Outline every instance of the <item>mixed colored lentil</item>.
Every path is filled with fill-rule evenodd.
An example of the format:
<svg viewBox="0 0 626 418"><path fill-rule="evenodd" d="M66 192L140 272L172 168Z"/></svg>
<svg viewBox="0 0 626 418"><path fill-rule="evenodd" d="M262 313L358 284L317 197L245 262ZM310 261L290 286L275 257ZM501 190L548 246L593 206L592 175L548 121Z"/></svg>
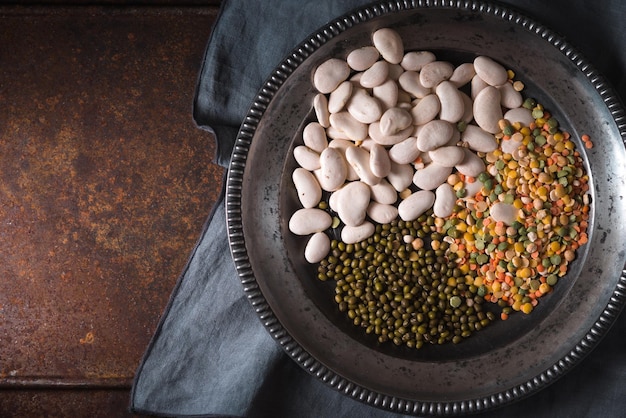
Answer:
<svg viewBox="0 0 626 418"><path fill-rule="evenodd" d="M465 182L479 181L483 185L476 195L457 201L458 208L449 219L436 219L436 225L449 238L451 250L457 252L459 267L478 288L484 299L502 306L502 319L506 319L513 310L530 313L537 304L540 297L550 292L559 279L567 273L569 263L574 260L576 249L588 241L587 230L589 218L589 185L582 159L568 133L560 130L557 121L535 101L529 98L523 106L531 108L535 122L527 127L502 121L502 132L495 136L500 143L510 140L521 141L522 145L511 154L502 152L500 148L483 156L488 169L476 179L464 179L458 174L451 175L448 181L462 196ZM509 226L489 218L489 207L496 202L510 203L519 211L518 219Z"/></svg>
<svg viewBox="0 0 626 418"><path fill-rule="evenodd" d="M527 98L523 106L531 110L534 122L527 126L500 121L501 132L495 135L499 147L495 151L478 154L486 163L486 170L476 178L466 177L456 171L446 179L456 192L458 198L452 215L446 218L435 217L431 209L414 222L397 221L377 226L375 235L360 243L349 245L333 239L329 256L318 264L318 279L335 281L335 299L341 312L345 312L354 324L377 336L379 342L391 341L397 345L419 348L425 344L459 343L498 318L505 320L514 312L530 314L544 296L565 276L578 248L586 243L590 207L589 180L582 157L569 133L561 129L557 120L534 99ZM517 219L509 225L494 221L489 210L497 202L507 203L517 210ZM510 153L503 152L507 141L515 141L520 144ZM521 91L524 87L509 71L509 77L516 90ZM580 139L587 149L593 146L591 138L584 134ZM337 221L332 228L341 228ZM479 190L472 195L467 190Z"/></svg>

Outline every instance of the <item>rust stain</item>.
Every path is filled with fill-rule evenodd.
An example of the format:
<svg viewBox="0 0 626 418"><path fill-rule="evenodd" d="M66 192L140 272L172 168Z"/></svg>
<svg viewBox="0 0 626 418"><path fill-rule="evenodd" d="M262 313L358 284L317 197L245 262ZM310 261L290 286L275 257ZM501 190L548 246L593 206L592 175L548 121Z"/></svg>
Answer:
<svg viewBox="0 0 626 418"><path fill-rule="evenodd" d="M80 338L79 343L82 344L93 344L95 339L94 333L90 331L88 331L84 338Z"/></svg>
<svg viewBox="0 0 626 418"><path fill-rule="evenodd" d="M93 14L87 9L67 14L9 16L0 13L0 63L0 223L0 380L66 379L90 382L113 378L131 380L179 275L220 190L223 169L211 163L215 152L213 138L193 125L191 107L197 74L214 15L190 14Z"/></svg>

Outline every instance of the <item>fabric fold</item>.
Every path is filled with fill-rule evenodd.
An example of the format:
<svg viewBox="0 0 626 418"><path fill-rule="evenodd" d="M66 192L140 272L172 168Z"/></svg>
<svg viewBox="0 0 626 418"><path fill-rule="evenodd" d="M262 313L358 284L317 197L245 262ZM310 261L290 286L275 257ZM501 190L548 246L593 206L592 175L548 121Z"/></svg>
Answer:
<svg viewBox="0 0 626 418"><path fill-rule="evenodd" d="M233 279L237 277L228 247L224 207L221 199L216 205L209 223L180 281L157 333L158 337L152 343L151 349L145 358L134 386L133 403L137 412L156 412L174 415L196 415L206 409L217 415L247 416L246 406L252 404L265 376L282 354L274 341L264 329L245 296L240 283ZM203 274L207 271L219 272L221 274Z"/></svg>

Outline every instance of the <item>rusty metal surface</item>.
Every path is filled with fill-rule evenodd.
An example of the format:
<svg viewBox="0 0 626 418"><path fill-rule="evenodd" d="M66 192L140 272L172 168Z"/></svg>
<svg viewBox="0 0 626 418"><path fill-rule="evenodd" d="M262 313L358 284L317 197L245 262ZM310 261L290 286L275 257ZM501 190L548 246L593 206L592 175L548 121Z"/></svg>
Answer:
<svg viewBox="0 0 626 418"><path fill-rule="evenodd" d="M0 418L37 418L41 417L62 418L136 418L147 417L147 415L133 414L128 411L129 400L128 391L121 389L102 389L84 390L80 389L66 390L41 390L28 389L24 390L4 390L0 392Z"/></svg>
<svg viewBox="0 0 626 418"><path fill-rule="evenodd" d="M195 127L191 117L193 92L204 48L218 8L179 10L139 9L82 8L57 9L47 14L46 9L0 8L0 386L6 388L43 387L128 387L176 281L200 233L205 220L219 192L223 170L212 162L215 152L213 137ZM0 407L6 406L8 391L0 392Z"/></svg>

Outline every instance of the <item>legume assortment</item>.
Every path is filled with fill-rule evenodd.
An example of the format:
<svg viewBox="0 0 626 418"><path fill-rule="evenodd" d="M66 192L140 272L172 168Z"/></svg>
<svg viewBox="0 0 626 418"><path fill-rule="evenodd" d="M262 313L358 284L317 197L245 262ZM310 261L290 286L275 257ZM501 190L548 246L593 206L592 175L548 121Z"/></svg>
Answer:
<svg viewBox="0 0 626 418"><path fill-rule="evenodd" d="M503 320L516 311L530 314L539 301L566 274L578 248L586 243L590 201L588 179L581 156L572 138L540 103L521 95L525 85L511 71L485 55L455 66L427 51L405 51L400 34L386 27L373 32L372 45L353 50L346 59L330 58L319 66L312 77L318 93L313 104L317 120L307 124L302 133L303 144L293 149L297 165L292 177L302 206L289 219L290 232L309 237L304 256L307 261L318 266L318 280L335 282L335 302L353 323L384 342L418 348L426 344L458 343L498 318ZM594 145L585 134L581 139L587 149Z"/></svg>

